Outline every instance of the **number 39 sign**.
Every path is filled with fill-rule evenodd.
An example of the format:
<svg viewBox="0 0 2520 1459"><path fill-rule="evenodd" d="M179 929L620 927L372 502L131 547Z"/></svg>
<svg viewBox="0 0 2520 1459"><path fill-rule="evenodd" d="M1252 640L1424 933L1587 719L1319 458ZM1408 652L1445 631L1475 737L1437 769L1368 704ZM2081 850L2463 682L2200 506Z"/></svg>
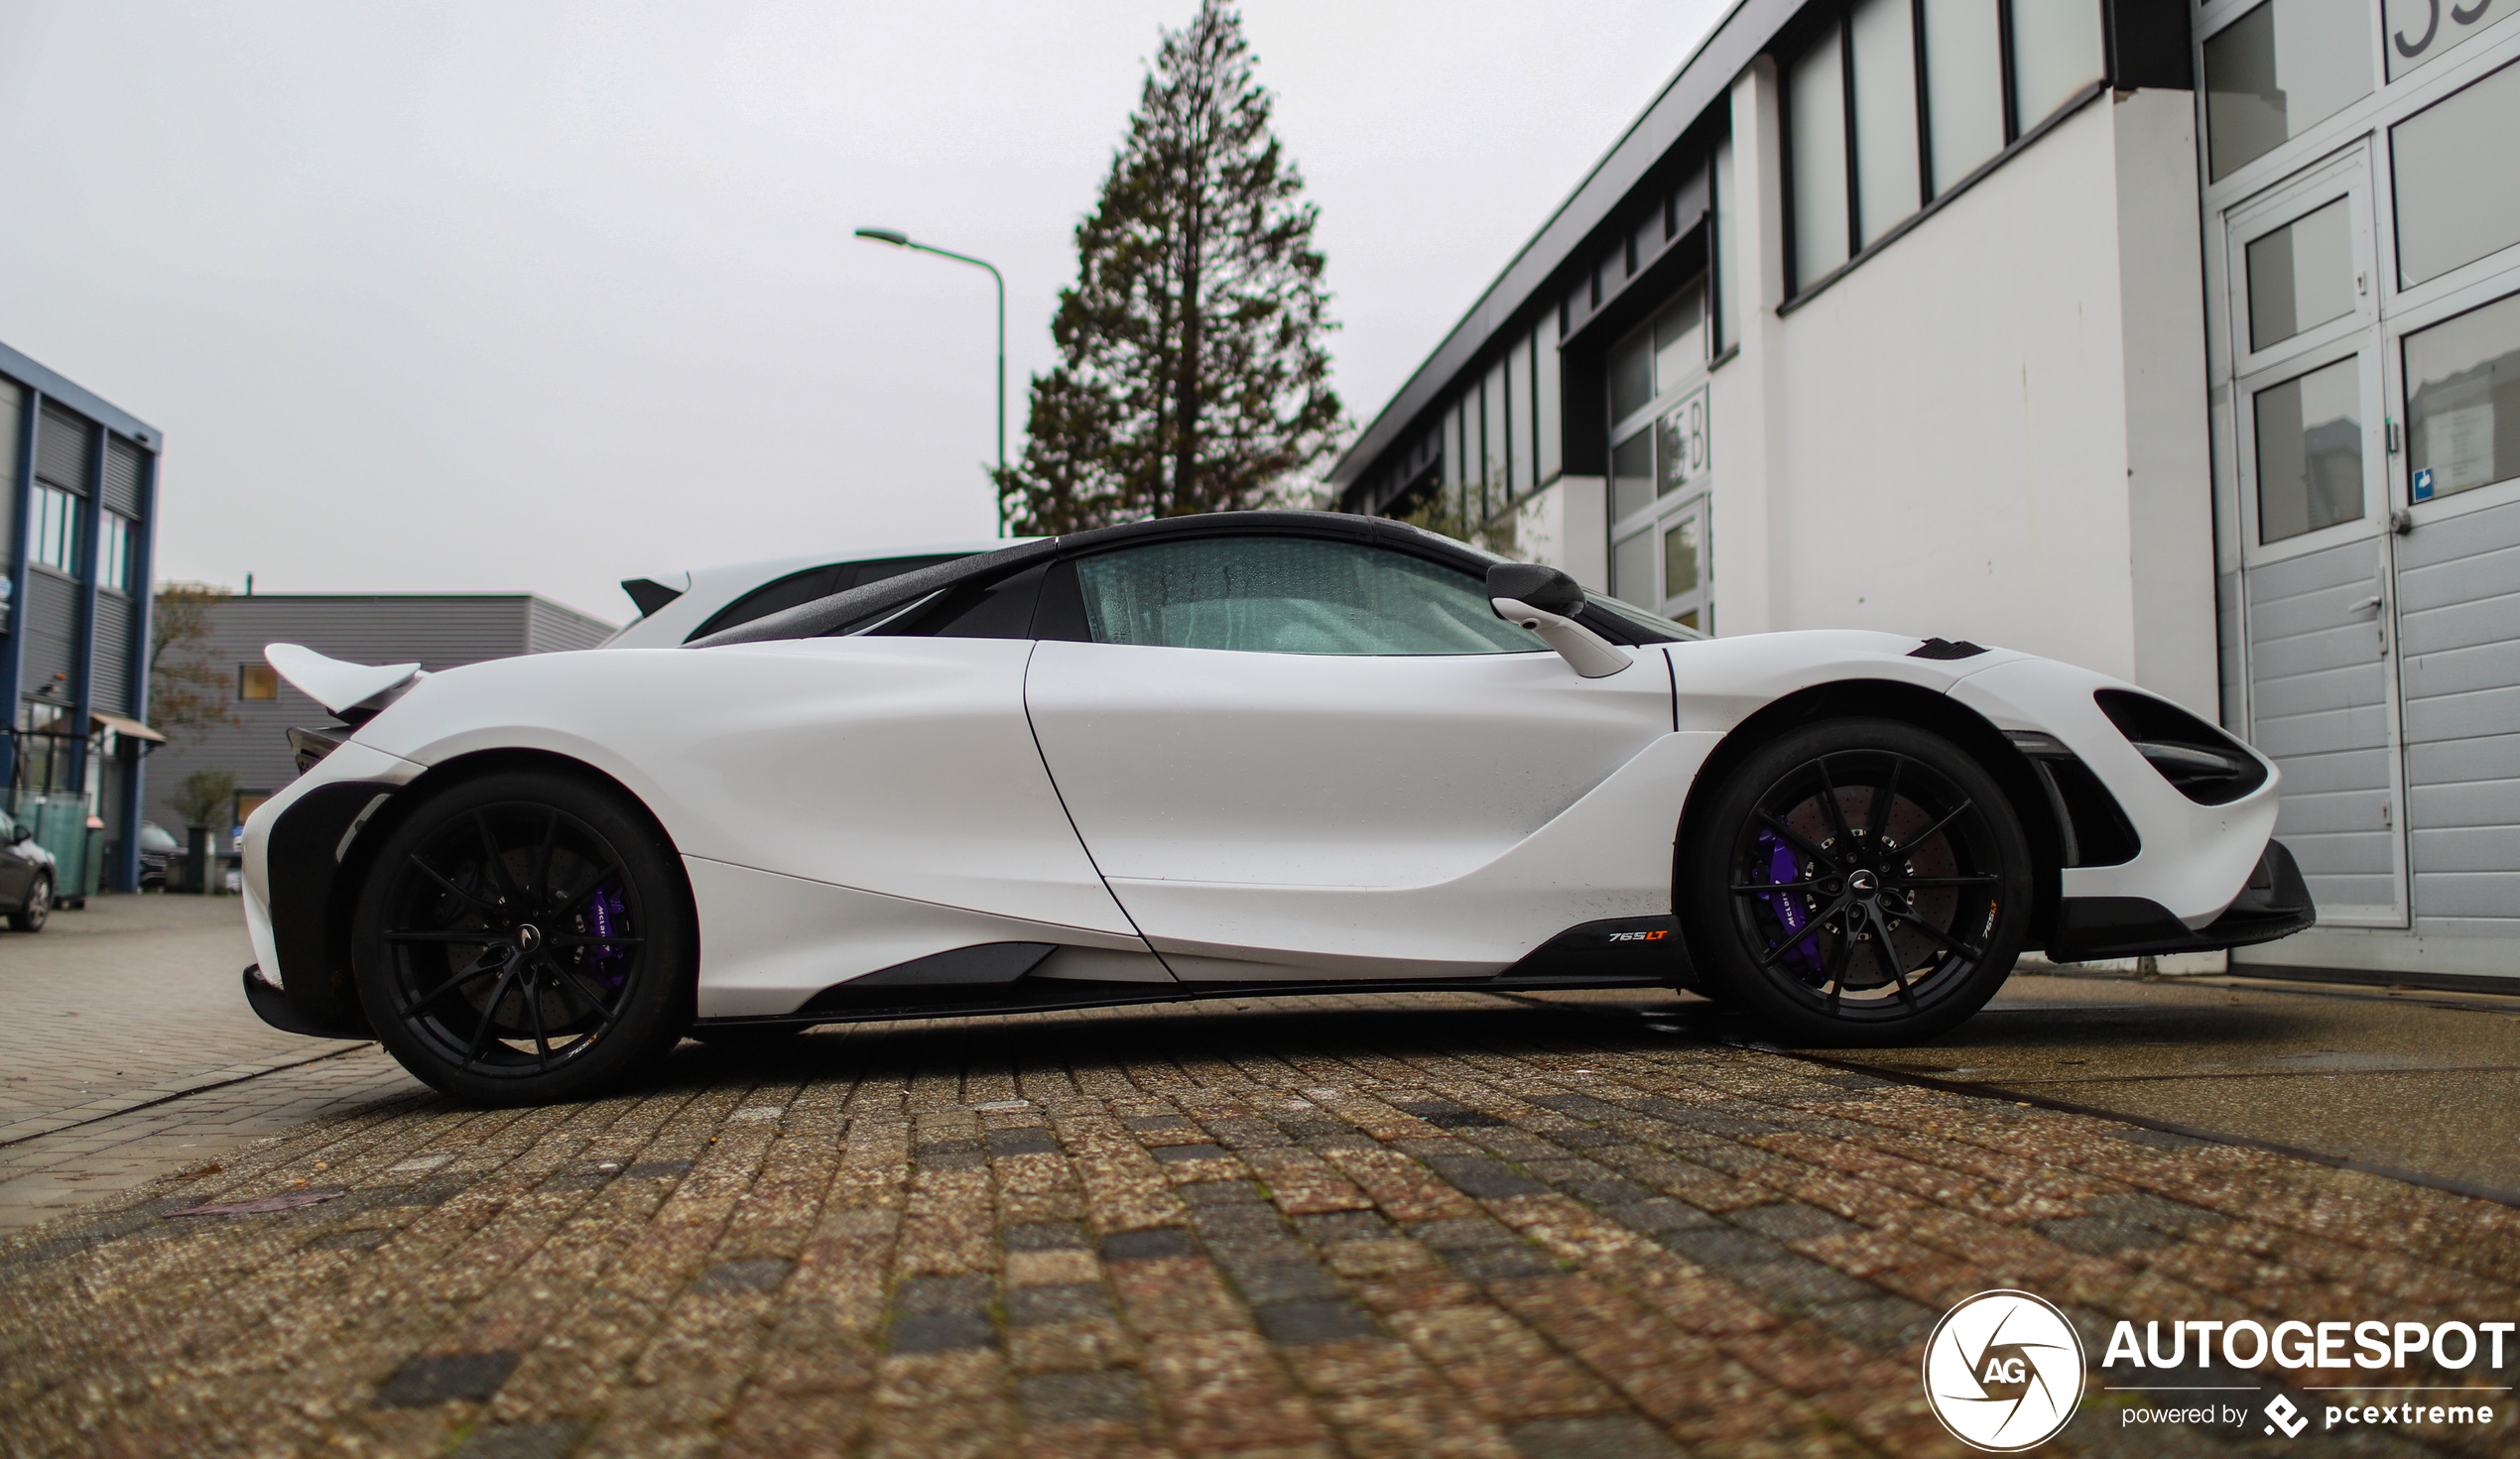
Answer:
<svg viewBox="0 0 2520 1459"><path fill-rule="evenodd" d="M2466 40L2468 36L2490 23L2494 0L2385 0L2385 14L2388 30L2388 76L2393 80Z"/></svg>

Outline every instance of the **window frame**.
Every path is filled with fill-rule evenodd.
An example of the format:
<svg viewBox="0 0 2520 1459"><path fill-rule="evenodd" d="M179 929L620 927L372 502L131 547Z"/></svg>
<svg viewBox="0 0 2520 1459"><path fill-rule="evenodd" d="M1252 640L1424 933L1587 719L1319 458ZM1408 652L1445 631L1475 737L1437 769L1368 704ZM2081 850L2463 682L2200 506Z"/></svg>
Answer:
<svg viewBox="0 0 2520 1459"><path fill-rule="evenodd" d="M1294 651L1202 648L1185 645L1155 645L1104 640L1092 635L1079 568L1088 559L1200 544L1275 542L1315 543L1370 553L1388 553L1460 574L1485 603L1484 570L1445 552L1412 549L1413 545L1327 533L1278 530L1245 530L1216 533L1169 535L1133 542L1117 543L1070 555L1061 555L1058 593L1073 592L1077 601L1073 638L1106 647L1145 648L1197 648L1201 652L1261 653L1290 658L1487 658L1508 654L1552 652L1536 635L1528 647L1443 654L1378 655L1335 653L1310 654ZM1049 610L1052 588L1045 583L1044 608ZM1045 626L1037 613L1036 639L1048 637L1038 631Z"/></svg>
<svg viewBox="0 0 2520 1459"><path fill-rule="evenodd" d="M1774 52L1778 96L1781 237L1786 292L1776 310L1780 316L1792 312L1901 238L2112 87L2115 61L2109 43L2105 0L2081 0L2101 8L2101 75L2069 96L2046 115L2026 125L2018 114L2015 52L2010 0L1983 0L1996 10L2004 144L1994 155L1939 190L1935 187L1930 123L1931 82L1922 0L1908 0L1915 78L1913 103L1919 154L1919 205L1869 243L1863 243L1855 109L1852 10L1857 0L1834 0L1816 22L1801 28L1791 47ZM1797 146L1792 120L1791 75L1804 54L1832 34L1838 46L1840 105L1844 135L1838 142L1846 186L1847 258L1808 281L1800 277L1794 200Z"/></svg>
<svg viewBox="0 0 2520 1459"><path fill-rule="evenodd" d="M81 575L83 536L80 514L86 499L81 494L40 479L34 481L28 520L28 539L23 556L26 563L74 579ZM51 554L58 540L63 560L57 560Z"/></svg>

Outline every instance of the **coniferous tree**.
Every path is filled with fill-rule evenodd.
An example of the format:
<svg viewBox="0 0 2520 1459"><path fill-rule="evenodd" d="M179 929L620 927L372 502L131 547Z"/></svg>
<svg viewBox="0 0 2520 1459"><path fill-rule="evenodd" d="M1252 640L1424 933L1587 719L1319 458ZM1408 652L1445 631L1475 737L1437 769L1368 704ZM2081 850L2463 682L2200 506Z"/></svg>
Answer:
<svg viewBox="0 0 2520 1459"><path fill-rule="evenodd" d="M1205 0L1187 29L1167 32L1095 209L1076 229L1079 279L1063 293L1052 329L1062 361L1031 384L1029 442L1020 464L997 475L1011 528L1020 533L1055 533L1162 516L1273 505L1333 449L1344 414L1329 384L1323 257L1312 244L1317 209L1303 198L1303 179L1270 130L1272 98L1258 83L1237 13Z"/></svg>

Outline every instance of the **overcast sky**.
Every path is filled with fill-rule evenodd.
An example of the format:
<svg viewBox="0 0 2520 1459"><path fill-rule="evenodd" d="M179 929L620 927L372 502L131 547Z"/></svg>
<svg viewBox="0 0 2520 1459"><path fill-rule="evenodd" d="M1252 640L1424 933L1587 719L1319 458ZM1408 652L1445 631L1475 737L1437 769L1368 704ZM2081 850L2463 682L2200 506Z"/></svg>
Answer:
<svg viewBox="0 0 2520 1459"><path fill-rule="evenodd" d="M854 226L883 225L999 264L1008 284L1010 452L1021 453L1025 380L1053 359L1047 320L1162 26L1184 23L1196 0L931 4L495 2L11 0L0 8L0 338L167 432L159 575L279 591L536 591L617 623L630 617L621 576L827 548L847 551L991 534L993 294L982 272L853 239ZM1683 61L1729 0L1592 0L1578 5L1417 0L1249 0L1243 15L1287 144L1312 184L1334 301L1337 385L1357 423L1368 420Z"/></svg>

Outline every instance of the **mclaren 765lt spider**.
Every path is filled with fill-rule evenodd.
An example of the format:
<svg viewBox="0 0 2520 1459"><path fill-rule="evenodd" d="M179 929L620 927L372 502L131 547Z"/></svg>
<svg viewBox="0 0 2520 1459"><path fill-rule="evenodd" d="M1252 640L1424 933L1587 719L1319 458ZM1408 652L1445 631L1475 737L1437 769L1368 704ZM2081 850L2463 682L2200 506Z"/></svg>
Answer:
<svg viewBox="0 0 2520 1459"><path fill-rule="evenodd" d="M819 1024L1324 990L1681 986L1732 1005L1791 1044L1877 1044L1927 1039L1978 1011L2029 947L2065 961L2219 948L2282 937L2315 917L2293 859L2274 841L2275 768L2244 744L2166 699L2079 668L1995 648L1872 632L1802 631L1710 639L1581 590L1571 578L1383 519L1278 511L1171 519L1026 543L882 578L673 647L513 657L441 672L354 665L275 644L270 663L341 722L292 731L304 775L250 817L244 850L253 1008L283 1030L379 1039L420 1078L461 1099L523 1103L584 1096L641 1075L679 1039L769 1040Z"/></svg>

